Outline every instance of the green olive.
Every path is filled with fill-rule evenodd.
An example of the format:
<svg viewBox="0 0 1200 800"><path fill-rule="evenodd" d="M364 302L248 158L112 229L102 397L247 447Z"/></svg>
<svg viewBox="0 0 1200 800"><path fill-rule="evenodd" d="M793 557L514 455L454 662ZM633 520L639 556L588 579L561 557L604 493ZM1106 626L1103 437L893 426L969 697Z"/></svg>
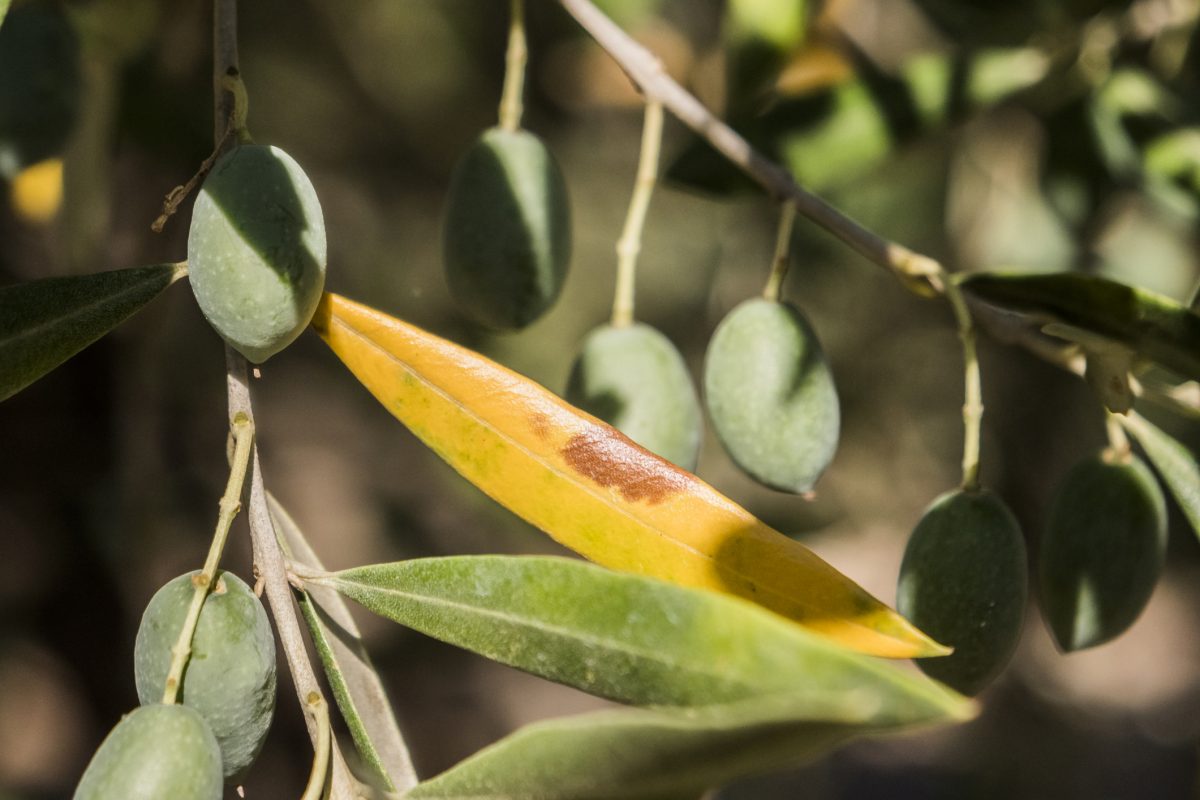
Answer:
<svg viewBox="0 0 1200 800"><path fill-rule="evenodd" d="M223 156L206 178L194 206L188 240L189 280L203 315L226 342L254 363L261 363L290 344L311 320L324 286L326 263L326 235L322 212L313 186L299 165L283 150L270 146L239 146Z"/></svg>
<svg viewBox="0 0 1200 800"><path fill-rule="evenodd" d="M226 777L238 775L254 761L265 739L272 718L276 692L276 665L273 633L261 602L242 580L228 572L221 572L212 592L206 597L192 641L192 650L178 697L180 702L198 711L211 728L220 744ZM135 640L135 677L140 703L149 704L161 701L174 647L193 595L192 572L173 579L155 594L145 611Z"/></svg>
<svg viewBox="0 0 1200 800"><path fill-rule="evenodd" d="M1163 568L1167 541L1166 505L1161 489L1147 466L1138 458L1115 459L1101 454L1080 462L1067 475L1057 490L1040 548L1039 569L1041 602L1047 622L1060 647L1068 652L1091 647L1113 639L1131 626L1145 608Z"/></svg>
<svg viewBox="0 0 1200 800"><path fill-rule="evenodd" d="M1028 582L1025 544L1016 519L1003 502L991 492L958 490L942 495L927 509L908 542L900 571L896 608L918 627L941 643L955 648L949 656L921 659L916 662L925 673L963 693L973 695L985 688L1004 669L1016 649L1024 618Z"/></svg>
<svg viewBox="0 0 1200 800"><path fill-rule="evenodd" d="M662 333L642 322L620 327L606 325L592 331L585 340L572 368L565 395L569 402L612 425L638 444L687 470L695 470L702 434L702 424L698 398L681 354Z"/></svg>
<svg viewBox="0 0 1200 800"><path fill-rule="evenodd" d="M125 716L109 734L93 756L74 794L74 800L218 800L222 797L222 777L221 754L217 741L204 719L194 710L184 705L143 705Z"/></svg>
<svg viewBox="0 0 1200 800"><path fill-rule="evenodd" d="M570 216L566 185L558 165L540 139L526 130L488 129L461 158L452 177L443 231L445 273L450 292L462 310L479 324L502 330L521 329L543 314L559 296L566 276L571 247Z"/></svg>
<svg viewBox="0 0 1200 800"><path fill-rule="evenodd" d="M717 327L706 354L704 382L706 402L713 427L735 464L764 485L798 494L809 491L833 458L839 436L840 414L834 381L817 338L802 312L789 304L754 298L737 306Z"/></svg>

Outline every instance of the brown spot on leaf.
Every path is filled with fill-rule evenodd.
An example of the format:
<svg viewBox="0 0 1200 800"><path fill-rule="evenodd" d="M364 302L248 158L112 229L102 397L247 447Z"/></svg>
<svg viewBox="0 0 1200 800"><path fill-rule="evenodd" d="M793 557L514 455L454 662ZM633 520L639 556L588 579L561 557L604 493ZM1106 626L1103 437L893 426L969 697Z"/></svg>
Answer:
<svg viewBox="0 0 1200 800"><path fill-rule="evenodd" d="M533 432L540 440L546 441L550 436L552 428L550 419L545 413L535 412L530 415L529 423Z"/></svg>
<svg viewBox="0 0 1200 800"><path fill-rule="evenodd" d="M659 504L673 494L686 490L688 482L687 473L637 445L616 430L588 432L572 436L561 452L568 465L582 475L604 487L616 489L625 500L632 502L646 501L651 504Z"/></svg>

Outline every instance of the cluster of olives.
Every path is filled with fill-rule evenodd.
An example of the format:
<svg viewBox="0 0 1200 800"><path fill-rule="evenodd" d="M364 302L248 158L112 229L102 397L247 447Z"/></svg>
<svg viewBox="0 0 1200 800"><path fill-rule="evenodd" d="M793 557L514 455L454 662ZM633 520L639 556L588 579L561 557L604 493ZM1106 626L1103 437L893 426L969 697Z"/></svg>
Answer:
<svg viewBox="0 0 1200 800"><path fill-rule="evenodd" d="M831 461L837 444L840 420L837 396L830 371L816 336L803 314L791 304L752 298L732 310L717 327L706 354L704 377L705 400L716 434L736 464L754 479L772 488L798 493L808 492ZM691 471L695 466L702 436L700 407L681 355L661 333L641 323L623 328L605 326L590 333L573 365L565 397L571 402L613 425L643 447Z"/></svg>
<svg viewBox="0 0 1200 800"><path fill-rule="evenodd" d="M543 143L532 133L494 128L486 131L461 159L453 175L444 225L444 259L448 286L462 310L476 322L496 329L519 330L543 314L560 294L570 255L570 217L563 175ZM751 300L734 309L716 330L706 361L705 394L715 430L737 464L765 485L792 492L807 492L832 459L838 437L839 411L832 378L817 339L803 315L791 305L767 300ZM703 433L699 401L680 353L666 337L648 325L636 323L624 326L605 325L589 333L572 367L565 395L575 405L613 425L645 448L689 470L695 468Z"/></svg>
<svg viewBox="0 0 1200 800"><path fill-rule="evenodd" d="M1110 449L1077 463L1057 489L1039 550L1039 595L1045 618L1060 649L1069 652L1102 644L1120 635L1137 619L1147 603L1163 568L1167 536L1165 498L1146 464L1128 452ZM981 691L1003 670L1016 649L1025 613L1028 577L1025 545L1016 519L999 498L984 490L957 490L935 500L916 527L906 549L899 580L898 609L929 635L955 649L951 655L917 661L926 673L969 695Z"/></svg>
<svg viewBox="0 0 1200 800"><path fill-rule="evenodd" d="M570 237L566 190L560 171L542 142L530 133L495 128L485 132L462 159L453 177L444 231L446 277L453 296L473 320L496 329L520 329L542 315L559 295L569 259ZM704 400L718 439L741 470L768 487L795 493L808 493L834 457L841 417L832 375L812 326L794 305L769 299L750 299L736 307L717 325L704 364ZM1024 620L1029 581L1025 543L1017 520L999 497L983 489L961 489L938 497L924 513L908 544L899 576L898 609L937 640L954 648L952 655L918 661L924 671L967 695L979 692L1001 672L1016 649ZM1060 488L1041 547L1041 599L1052 633L1065 652L1092 646L1117 636L1139 616L1162 569L1165 546L1164 499L1148 468L1133 456L1105 454L1080 463ZM645 448L686 469L695 469L702 437L700 402L680 352L662 333L643 323L604 325L588 333L571 369L565 393L566 400L617 428Z"/></svg>
<svg viewBox="0 0 1200 800"><path fill-rule="evenodd" d="M221 797L223 781L241 776L256 758L270 725L277 691L274 638L262 603L240 578L222 571L203 605L192 640L191 652L174 704L162 704L173 651L195 591L192 572L172 580L155 594L144 613L135 644L135 679L141 707L124 717L99 747L76 790L76 800L196 799ZM188 240L189 281L203 314L224 340L251 361L259 364L292 342L312 318L324 285L326 242L322 212L309 178L291 157L277 147L241 144L221 157L207 176L195 203Z"/></svg>
<svg viewBox="0 0 1200 800"><path fill-rule="evenodd" d="M136 638L134 658L136 687L141 706L121 719L93 756L74 794L75 800L216 800L222 796L223 781L241 776L258 755L272 719L276 692L276 664L273 634L263 606L250 587L230 572L220 572L203 606L193 635L191 652L175 704L162 704L174 648L195 591L193 571L171 580L154 595L144 613Z"/></svg>

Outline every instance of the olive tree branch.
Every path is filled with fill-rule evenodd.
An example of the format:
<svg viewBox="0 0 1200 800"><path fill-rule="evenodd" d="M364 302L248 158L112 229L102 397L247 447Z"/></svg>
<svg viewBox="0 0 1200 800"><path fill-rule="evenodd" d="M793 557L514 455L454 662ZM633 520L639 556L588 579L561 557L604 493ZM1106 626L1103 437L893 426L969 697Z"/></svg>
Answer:
<svg viewBox="0 0 1200 800"><path fill-rule="evenodd" d="M319 720L310 712L315 698L328 707L308 656L287 577L285 561L277 540L267 501L256 442L251 444L251 464L248 514L255 570L263 582L278 637L288 665L315 753L329 747L327 731L323 734ZM232 144L224 134L235 108L235 96L225 77L238 75L237 18L237 0L214 0L214 142L227 147ZM243 418L253 427L254 416L247 376L247 361L241 354L226 344L226 377L230 420ZM333 746L329 774L329 797L335 800L353 800L362 794L339 749Z"/></svg>
<svg viewBox="0 0 1200 800"><path fill-rule="evenodd" d="M717 117L665 71L660 60L609 19L591 0L558 0L562 6L621 67L642 92L650 106L661 104L736 166L761 185L775 199L785 205L772 276L763 294L770 299L777 299L786 265L785 237L789 238L792 215L797 212L824 228L860 254L895 274L908 289L923 296L945 296L954 311L964 352L965 373L963 487L971 490L978 485L980 429L982 414L979 367L975 349L975 338L970 309L944 267L936 260L881 237L798 184L786 169L757 152L744 138Z"/></svg>
<svg viewBox="0 0 1200 800"><path fill-rule="evenodd" d="M827 202L798 185L787 170L759 153L741 136L716 116L666 72L660 60L613 22L589 0L558 0L560 4L618 64L641 90L648 101L657 101L760 185L776 200L793 202L798 212L823 228L868 259L892 272L911 290L923 296L939 295L944 291L945 271L938 261L882 237L866 228Z"/></svg>

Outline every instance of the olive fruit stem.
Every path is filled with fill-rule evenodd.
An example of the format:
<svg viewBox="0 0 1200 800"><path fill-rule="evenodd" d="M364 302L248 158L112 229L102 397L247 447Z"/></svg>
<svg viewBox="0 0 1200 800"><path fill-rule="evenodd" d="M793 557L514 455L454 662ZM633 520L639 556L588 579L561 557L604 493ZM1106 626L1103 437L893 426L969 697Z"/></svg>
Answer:
<svg viewBox="0 0 1200 800"><path fill-rule="evenodd" d="M317 743L314 752L314 758L308 782L300 800L319 800L323 795L328 777L331 746L331 728L328 704L318 692L310 692L307 698L307 710L314 718L318 731Z"/></svg>
<svg viewBox="0 0 1200 800"><path fill-rule="evenodd" d="M231 125L219 141L211 154L204 160L195 174L184 184L173 188L164 198L162 211L152 224L150 229L155 233L161 233L169 219L174 215L182 203L210 171L223 150L224 145L232 134L233 129Z"/></svg>
<svg viewBox="0 0 1200 800"><path fill-rule="evenodd" d="M235 443L230 473L225 492L220 501L218 521L203 568L193 579L195 590L176 643L172 648L172 659L167 675L162 702L168 705L176 702L186 664L191 654L191 642L205 601L214 582L217 568L233 521L242 506L240 500L249 462L254 434L254 425L245 414L237 413L232 422L230 431Z"/></svg>
<svg viewBox="0 0 1200 800"><path fill-rule="evenodd" d="M1111 463L1129 463L1132 452L1131 445L1122 423L1122 415L1111 412L1106 412L1106 428L1109 444L1104 453L1105 460Z"/></svg>
<svg viewBox="0 0 1200 800"><path fill-rule="evenodd" d="M617 273L611 322L614 327L628 327L633 321L636 267L646 216L655 185L659 162L663 124L663 105L654 99L646 102L640 153L634 188L622 233L616 245L617 262Z"/></svg>
<svg viewBox="0 0 1200 800"><path fill-rule="evenodd" d="M204 160L195 174L184 184L173 188L164 198L162 210L151 226L152 232L161 233L169 219L176 213L179 207L209 173L232 139L241 144L251 143L252 139L246 127L248 112L248 94L236 66L230 66L220 79L219 85L222 91L231 97L229 113L222 132L218 135L213 151Z"/></svg>
<svg viewBox="0 0 1200 800"><path fill-rule="evenodd" d="M979 473L981 426L984 409L982 398L980 369L977 354L975 329L969 308L958 284L943 273L939 281L955 315L963 351L965 395L962 411L964 428L964 438L961 489L968 491L978 490L979 486Z"/></svg>
<svg viewBox="0 0 1200 800"><path fill-rule="evenodd" d="M220 83L221 87L232 96L232 107L226 132L222 138L222 143L225 137L231 134L235 135L240 143L244 144L253 142L247 128L248 108L249 100L245 85L237 67L230 67L221 78Z"/></svg>
<svg viewBox="0 0 1200 800"><path fill-rule="evenodd" d="M514 132L520 129L523 110L524 79L528 53L524 22L524 0L510 0L510 18L504 82L499 110L499 124L503 129Z"/></svg>
<svg viewBox="0 0 1200 800"><path fill-rule="evenodd" d="M779 302L781 298L782 286L790 264L790 248L796 213L795 203L790 200L785 200L782 205L781 213L771 271L763 291L763 298L772 302Z"/></svg>

